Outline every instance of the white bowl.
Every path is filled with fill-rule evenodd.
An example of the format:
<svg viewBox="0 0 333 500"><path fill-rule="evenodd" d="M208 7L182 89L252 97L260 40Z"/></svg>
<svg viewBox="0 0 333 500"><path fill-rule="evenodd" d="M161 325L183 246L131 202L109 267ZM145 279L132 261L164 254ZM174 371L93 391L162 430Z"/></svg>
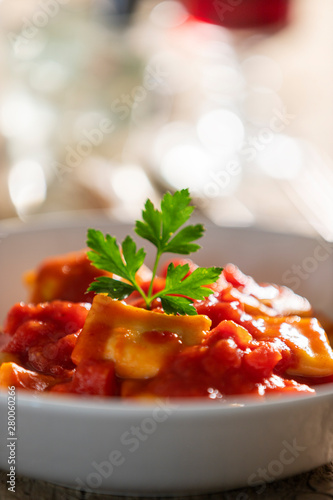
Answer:
<svg viewBox="0 0 333 500"><path fill-rule="evenodd" d="M144 404L46 394L19 393L17 399L17 472L29 477L62 484L70 487L114 494L139 495L167 495L212 492L254 485L259 495L265 483L303 472L326 463L333 458L333 384L318 387L315 396L273 397L259 403L248 397L222 404L193 402ZM208 227L202 243L203 249L193 259L202 265L222 265L231 261L258 280L296 286L298 293L305 294L316 307L330 313L333 300L332 260L329 246L310 238L264 232L254 229ZM0 271L2 287L0 309L1 321L12 304L27 297L21 282L22 272L35 266L46 256L84 248L87 227L97 227L122 239L133 228L93 217L52 221L46 218L27 225L0 223ZM0 395L0 427L6 437L7 430L7 397L5 393ZM8 447L2 446L0 450L0 467L8 471Z"/></svg>

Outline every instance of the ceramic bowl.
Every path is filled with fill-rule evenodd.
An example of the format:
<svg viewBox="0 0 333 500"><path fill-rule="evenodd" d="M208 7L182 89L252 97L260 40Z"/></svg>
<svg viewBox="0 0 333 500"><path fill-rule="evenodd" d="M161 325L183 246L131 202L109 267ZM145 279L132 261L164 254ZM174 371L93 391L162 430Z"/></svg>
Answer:
<svg viewBox="0 0 333 500"><path fill-rule="evenodd" d="M17 452L17 471L22 475L89 491L129 495L168 495L213 492L253 485L259 494L268 482L304 472L328 462L333 458L333 384L319 386L314 396L273 397L260 402L245 397L220 404L199 401L193 402L122 403L94 398L23 393L16 394ZM201 265L221 265L232 262L259 281L269 281L293 287L297 293L305 294L316 308L331 314L333 299L333 264L330 245L308 237L268 232L253 228L226 228L213 226L207 228L200 252L193 258ZM131 227L86 214L80 217L56 219L42 218L27 224L4 222L0 224L0 272L2 288L0 307L0 318L2 322L8 310L16 301L25 300L27 294L20 279L23 272L36 266L44 257L84 248L87 227L99 228L121 239L130 231ZM7 435L8 400L5 392L0 395L0 425L3 443L0 448L0 468L8 470L9 449Z"/></svg>

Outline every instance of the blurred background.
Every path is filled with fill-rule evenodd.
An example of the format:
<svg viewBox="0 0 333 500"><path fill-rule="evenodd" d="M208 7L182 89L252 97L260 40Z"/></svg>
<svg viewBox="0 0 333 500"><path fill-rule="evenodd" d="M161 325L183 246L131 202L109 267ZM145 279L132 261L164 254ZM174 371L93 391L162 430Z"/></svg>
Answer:
<svg viewBox="0 0 333 500"><path fill-rule="evenodd" d="M118 220L130 221L138 217L147 196L157 202L164 191L188 187L202 217L221 225L256 225L273 230L320 234L329 241L333 241L333 30L333 2L328 0L16 0L0 0L0 219L17 218L25 221L35 214L62 213L97 209Z"/></svg>

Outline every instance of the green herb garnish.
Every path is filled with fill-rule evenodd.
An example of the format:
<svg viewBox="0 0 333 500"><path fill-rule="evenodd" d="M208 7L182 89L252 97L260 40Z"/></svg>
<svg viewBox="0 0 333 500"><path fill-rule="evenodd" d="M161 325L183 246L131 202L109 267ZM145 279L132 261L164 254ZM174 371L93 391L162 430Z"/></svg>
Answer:
<svg viewBox="0 0 333 500"><path fill-rule="evenodd" d="M153 203L148 199L142 212L142 221L136 221L135 232L141 237L151 242L157 248L150 286L146 294L136 281L136 273L145 261L146 253L143 248L137 249L136 244L130 236L126 237L120 247L115 238L98 230L88 228L87 239L87 246L92 250L88 252L88 257L95 267L114 274L126 280L125 282L108 277L98 277L89 287L87 291L93 291L99 293L105 293L112 298L121 300L129 296L132 292L137 291L143 298L147 308L150 309L152 303L156 298L160 298L164 311L169 314L194 315L198 313L192 303L196 299L202 299L214 292L206 286L216 282L223 269L218 267L198 268L188 275L190 268L188 264L176 266L171 262L167 270L165 288L153 295L153 285L162 253L177 253L183 255L187 255L198 250L200 246L193 242L201 237L204 232L203 224L189 225L181 228L189 219L194 209L190 204L191 200L188 189L184 189L173 194L166 193L161 202L161 210L155 209Z"/></svg>

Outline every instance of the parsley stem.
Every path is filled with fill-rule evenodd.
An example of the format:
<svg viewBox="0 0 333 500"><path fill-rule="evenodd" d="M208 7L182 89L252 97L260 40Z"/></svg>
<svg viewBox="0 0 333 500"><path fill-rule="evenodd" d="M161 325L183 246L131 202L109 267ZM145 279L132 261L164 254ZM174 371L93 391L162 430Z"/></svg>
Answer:
<svg viewBox="0 0 333 500"><path fill-rule="evenodd" d="M144 300L145 303L148 309L150 309L150 304L151 302L139 284L134 280L132 282L133 285Z"/></svg>
<svg viewBox="0 0 333 500"><path fill-rule="evenodd" d="M153 269L152 273L152 277L148 291L147 297L148 297L149 302L148 307L150 307L150 305L153 299L152 298L152 293L153 289L154 279L156 275L160 258L162 253L160 249L158 249L157 252Z"/></svg>

